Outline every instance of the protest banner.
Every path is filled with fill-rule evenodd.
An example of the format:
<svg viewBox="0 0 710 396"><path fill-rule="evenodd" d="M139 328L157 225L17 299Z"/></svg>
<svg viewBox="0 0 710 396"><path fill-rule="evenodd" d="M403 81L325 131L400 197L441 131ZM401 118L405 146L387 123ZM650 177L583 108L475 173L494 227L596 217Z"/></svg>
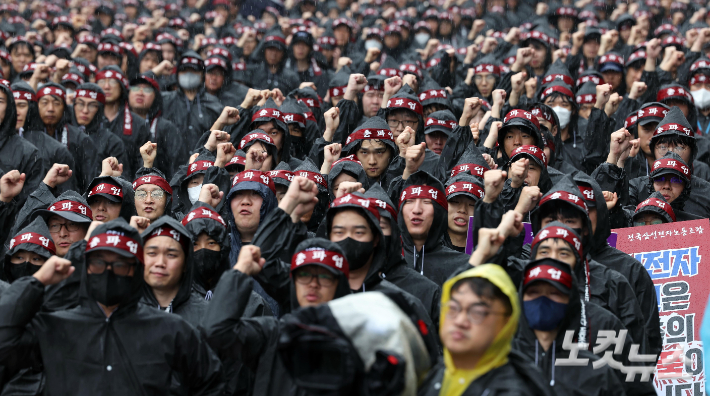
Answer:
<svg viewBox="0 0 710 396"><path fill-rule="evenodd" d="M663 349L656 366L654 382L658 395L705 395L704 355L700 338L700 326L710 290L710 268L705 268L702 261L704 257L710 257L710 245L707 234L710 223L708 219L690 221L612 230L617 234L616 248L631 255L644 265L655 285L663 342Z"/></svg>

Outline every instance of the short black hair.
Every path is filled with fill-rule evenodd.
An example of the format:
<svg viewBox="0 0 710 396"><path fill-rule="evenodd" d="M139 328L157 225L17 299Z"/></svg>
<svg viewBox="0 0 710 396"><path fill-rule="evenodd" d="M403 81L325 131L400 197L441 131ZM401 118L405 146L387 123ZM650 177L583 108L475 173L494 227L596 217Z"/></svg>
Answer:
<svg viewBox="0 0 710 396"><path fill-rule="evenodd" d="M658 144L675 145L673 146L685 145L692 149L696 148L696 142L695 138L687 137L689 136L683 136L678 134L669 135L660 137L654 144L654 149Z"/></svg>
<svg viewBox="0 0 710 396"><path fill-rule="evenodd" d="M584 224L585 217L583 213L579 210L571 206L573 205L563 202L552 202L549 204L543 205L540 209L540 214L539 219L541 220L547 217L552 217L553 219L564 218L576 218L581 219Z"/></svg>
<svg viewBox="0 0 710 396"><path fill-rule="evenodd" d="M468 285L472 292L482 299L489 300L499 300L504 306L506 314L510 315L512 312L512 305L507 295L498 287L487 279L480 277L470 277L461 279L455 282L450 291L450 297L464 285Z"/></svg>

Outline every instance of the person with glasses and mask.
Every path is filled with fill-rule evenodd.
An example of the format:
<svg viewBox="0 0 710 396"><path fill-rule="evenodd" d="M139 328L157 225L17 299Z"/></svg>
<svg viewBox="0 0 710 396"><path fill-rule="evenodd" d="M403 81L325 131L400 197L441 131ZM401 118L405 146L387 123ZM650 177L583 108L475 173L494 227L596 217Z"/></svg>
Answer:
<svg viewBox="0 0 710 396"><path fill-rule="evenodd" d="M651 196L637 205L635 211L625 210L627 217L630 213L630 226L637 227L651 225L657 225L669 223L676 221L676 216L671 205L666 202L663 196L660 192L654 192Z"/></svg>

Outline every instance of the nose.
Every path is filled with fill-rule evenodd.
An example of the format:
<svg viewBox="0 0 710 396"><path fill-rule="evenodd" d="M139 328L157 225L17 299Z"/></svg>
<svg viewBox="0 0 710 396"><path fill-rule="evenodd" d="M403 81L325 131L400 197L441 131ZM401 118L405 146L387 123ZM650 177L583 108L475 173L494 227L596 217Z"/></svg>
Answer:
<svg viewBox="0 0 710 396"><path fill-rule="evenodd" d="M320 288L320 284L317 278L317 275L313 275L308 285L310 289L311 288L316 289Z"/></svg>
<svg viewBox="0 0 710 396"><path fill-rule="evenodd" d="M145 202L147 203L151 203L153 202L153 198L151 193L149 193L146 195Z"/></svg>
<svg viewBox="0 0 710 396"><path fill-rule="evenodd" d="M59 236L62 237L68 236L68 230L67 225L62 225L59 230L58 233Z"/></svg>
<svg viewBox="0 0 710 396"><path fill-rule="evenodd" d="M414 200L414 204L413 207L412 212L416 214L420 214L423 213L423 207L422 200L418 199L416 200Z"/></svg>
<svg viewBox="0 0 710 396"><path fill-rule="evenodd" d="M669 180L667 180L663 182L661 186L661 189L666 190L671 190L671 184Z"/></svg>

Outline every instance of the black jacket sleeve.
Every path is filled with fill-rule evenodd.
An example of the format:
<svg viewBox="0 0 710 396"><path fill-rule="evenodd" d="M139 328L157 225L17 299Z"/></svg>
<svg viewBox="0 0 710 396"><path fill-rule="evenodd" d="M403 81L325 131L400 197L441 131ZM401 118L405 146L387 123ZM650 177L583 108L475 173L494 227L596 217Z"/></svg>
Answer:
<svg viewBox="0 0 710 396"><path fill-rule="evenodd" d="M11 285L0 297L0 322L2 325L0 328L0 364L5 364L11 362L18 347L25 343L22 339L32 333L28 330L28 326L40 308L42 304L44 292L44 286L40 281L33 277L24 277L15 281Z"/></svg>

